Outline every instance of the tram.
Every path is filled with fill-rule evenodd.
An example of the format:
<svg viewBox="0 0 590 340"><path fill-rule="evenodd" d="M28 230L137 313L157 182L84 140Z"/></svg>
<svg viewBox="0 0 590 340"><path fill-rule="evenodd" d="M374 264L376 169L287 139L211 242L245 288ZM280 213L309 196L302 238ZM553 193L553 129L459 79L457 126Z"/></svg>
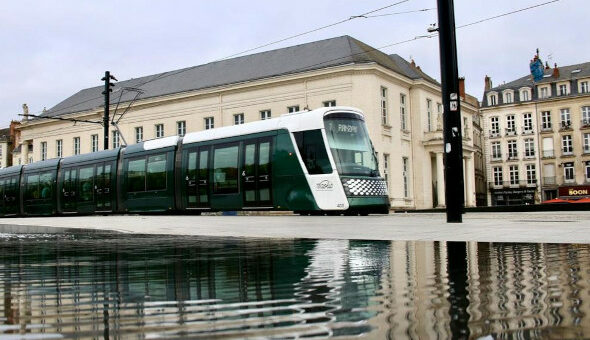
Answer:
<svg viewBox="0 0 590 340"><path fill-rule="evenodd" d="M346 107L331 107L286 114L276 118L190 133L182 137L174 136L151 140L120 148L63 158L59 158L0 169L0 216L27 216L122 213L199 213L207 211L285 210L303 214L351 214L388 213L389 207L386 184L378 171L377 159L369 137L362 112L358 109Z"/></svg>

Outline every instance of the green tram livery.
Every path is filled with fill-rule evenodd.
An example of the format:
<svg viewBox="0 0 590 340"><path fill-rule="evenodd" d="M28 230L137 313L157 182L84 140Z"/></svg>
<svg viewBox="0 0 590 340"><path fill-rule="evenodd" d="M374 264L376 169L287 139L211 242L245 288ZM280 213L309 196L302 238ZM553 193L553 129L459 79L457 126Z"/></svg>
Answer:
<svg viewBox="0 0 590 340"><path fill-rule="evenodd" d="M287 114L272 119L190 133L182 137L174 136L151 140L121 148L43 161L0 169L0 217L108 213L199 213L205 211L270 210L288 210L303 214L351 214L388 213L389 203L385 181L379 175L377 161L361 111L345 107L332 107Z"/></svg>

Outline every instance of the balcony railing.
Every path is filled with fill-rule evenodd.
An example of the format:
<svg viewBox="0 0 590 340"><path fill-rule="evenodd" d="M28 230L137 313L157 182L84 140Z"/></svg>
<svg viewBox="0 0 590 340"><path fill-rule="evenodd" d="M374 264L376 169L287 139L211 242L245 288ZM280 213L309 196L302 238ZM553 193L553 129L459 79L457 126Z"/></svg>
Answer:
<svg viewBox="0 0 590 340"><path fill-rule="evenodd" d="M490 130L489 133L490 138L492 138L499 137L500 135L500 131L498 130Z"/></svg>
<svg viewBox="0 0 590 340"><path fill-rule="evenodd" d="M590 128L590 118L585 118L581 120L581 128Z"/></svg>
<svg viewBox="0 0 590 340"><path fill-rule="evenodd" d="M555 157L554 152L554 150L543 150L543 158L553 158Z"/></svg>
<svg viewBox="0 0 590 340"><path fill-rule="evenodd" d="M562 156L573 156L573 150L563 149L562 150Z"/></svg>
<svg viewBox="0 0 590 340"><path fill-rule="evenodd" d="M560 130L570 130L572 129L571 125L571 121L562 121L560 125Z"/></svg>
<svg viewBox="0 0 590 340"><path fill-rule="evenodd" d="M500 152L499 154L493 155L492 154L491 160L494 161L500 161L504 160L502 159L502 155Z"/></svg>
<svg viewBox="0 0 590 340"><path fill-rule="evenodd" d="M509 154L507 158L508 161L518 160L519 159L518 157L518 153L511 153L513 154Z"/></svg>
<svg viewBox="0 0 590 340"><path fill-rule="evenodd" d="M515 129L506 129L506 136L515 136L517 133Z"/></svg>
<svg viewBox="0 0 590 340"><path fill-rule="evenodd" d="M546 185L555 185L556 183L556 176L545 176L547 177L543 177L543 184Z"/></svg>
<svg viewBox="0 0 590 340"><path fill-rule="evenodd" d="M523 129L523 130L522 134L525 135L530 135L534 134L534 130L532 129Z"/></svg>

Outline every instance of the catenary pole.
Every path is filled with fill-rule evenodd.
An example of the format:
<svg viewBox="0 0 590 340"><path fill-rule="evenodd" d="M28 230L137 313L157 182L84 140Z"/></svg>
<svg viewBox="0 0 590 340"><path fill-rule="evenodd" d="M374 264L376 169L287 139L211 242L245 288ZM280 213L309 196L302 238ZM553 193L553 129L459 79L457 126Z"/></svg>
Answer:
<svg viewBox="0 0 590 340"><path fill-rule="evenodd" d="M104 96L105 101L104 104L103 125L104 139L104 150L108 150L109 146L109 114L110 96L110 92L112 92L112 87L115 85L109 81L113 80L117 80L112 74L111 76L109 71L105 71L105 76L101 79L105 82L104 86L104 90L102 93Z"/></svg>
<svg viewBox="0 0 590 340"><path fill-rule="evenodd" d="M464 203L463 157L460 104L456 44L454 12L454 5L453 0L437 0L438 14L438 22L442 91L442 98L444 110L443 130L444 140L445 188L447 222L452 223L461 223Z"/></svg>

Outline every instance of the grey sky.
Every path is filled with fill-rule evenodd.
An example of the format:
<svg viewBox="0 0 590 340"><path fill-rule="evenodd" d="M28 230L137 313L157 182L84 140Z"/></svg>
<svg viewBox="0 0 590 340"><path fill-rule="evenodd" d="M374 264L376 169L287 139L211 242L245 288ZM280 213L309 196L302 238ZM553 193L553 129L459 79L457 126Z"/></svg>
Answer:
<svg viewBox="0 0 590 340"><path fill-rule="evenodd" d="M222 0L212 1L82 1L78 0L42 1L21 0L3 4L0 10L0 39L3 51L0 55L0 127L4 127L22 111L21 105L27 102L31 113L37 114L45 107L50 108L81 89L99 85L105 70L109 70L121 80L202 64L245 50L394 3L402 0L357 1L237 1ZM496 85L528 74L528 64L536 48L540 49L542 59L562 66L590 61L590 45L587 22L590 5L589 0L561 0L548 5L457 30L460 76L466 77L467 92L481 99L484 75L489 74ZM421 12L371 18L360 18L323 30L264 48L253 53L344 35L350 35L376 48L427 34L426 29L429 24L437 22L435 9ZM548 1L544 0L455 0L456 26ZM386 54L396 53L407 59L411 57L430 75L439 79L438 38L418 40L383 49ZM436 7L436 0L410 0L374 14L394 13Z"/></svg>

